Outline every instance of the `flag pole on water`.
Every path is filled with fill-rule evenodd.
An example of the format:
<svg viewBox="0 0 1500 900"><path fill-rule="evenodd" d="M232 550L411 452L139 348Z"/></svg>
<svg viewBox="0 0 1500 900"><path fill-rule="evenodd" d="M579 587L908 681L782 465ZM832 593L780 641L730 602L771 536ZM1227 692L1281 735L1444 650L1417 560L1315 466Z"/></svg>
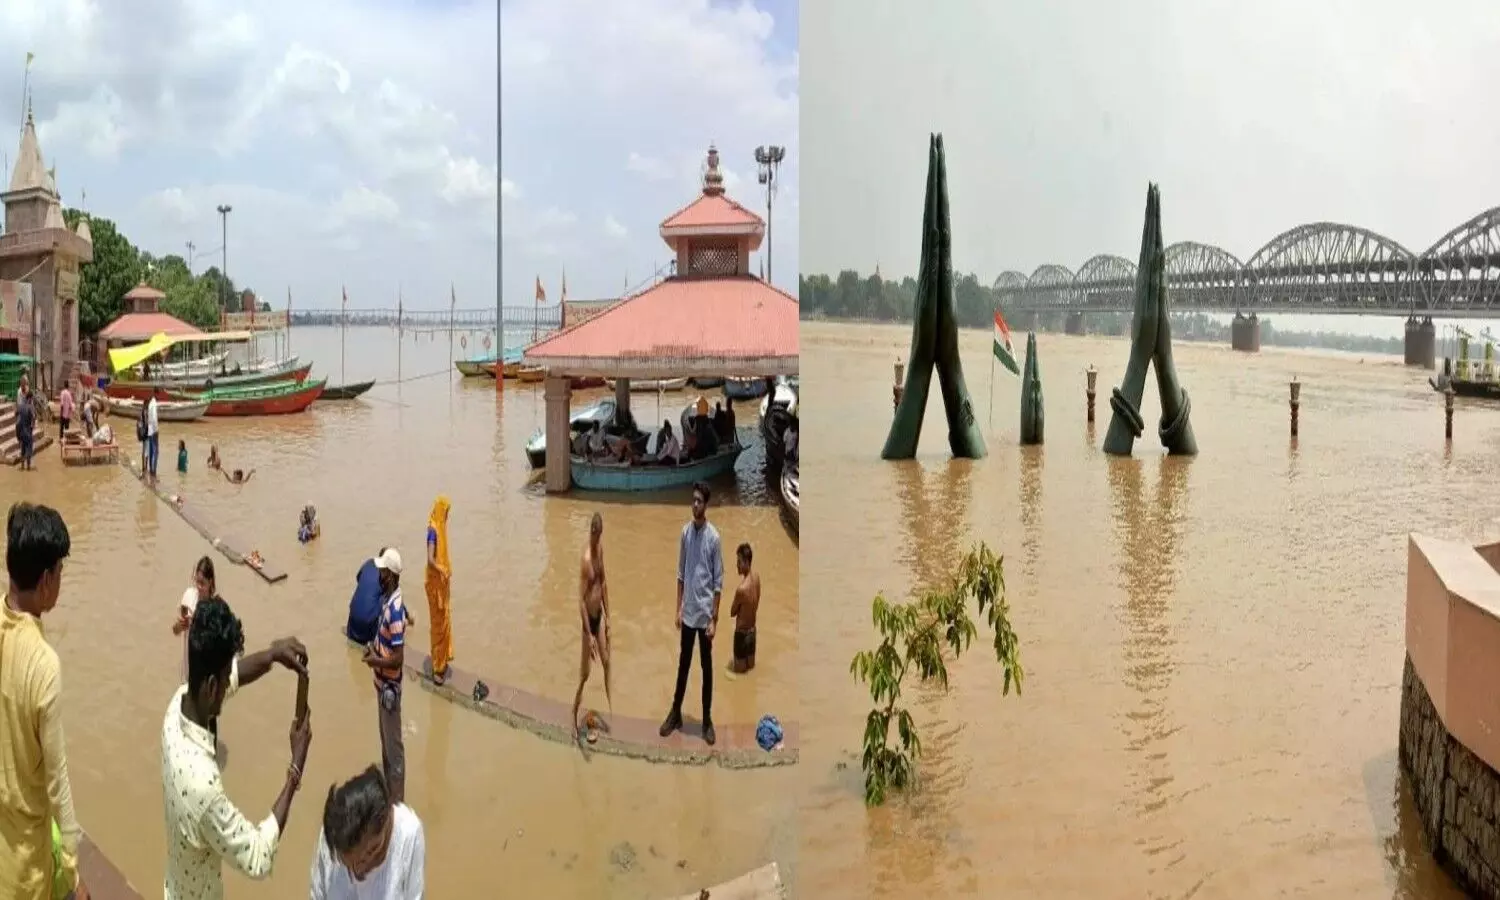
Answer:
<svg viewBox="0 0 1500 900"><path fill-rule="evenodd" d="M993 353L991 371L990 422L993 425L993 396L994 364L997 360L1014 375L1020 375L1009 330L1001 312L997 307L994 317Z"/></svg>

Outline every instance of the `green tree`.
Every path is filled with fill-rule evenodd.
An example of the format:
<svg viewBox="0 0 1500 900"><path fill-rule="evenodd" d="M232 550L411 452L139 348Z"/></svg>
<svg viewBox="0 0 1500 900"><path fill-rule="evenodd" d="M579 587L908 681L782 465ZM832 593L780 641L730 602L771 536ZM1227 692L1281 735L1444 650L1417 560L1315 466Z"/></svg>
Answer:
<svg viewBox="0 0 1500 900"><path fill-rule="evenodd" d="M110 219L90 216L89 222L93 245L93 261L81 267L79 289L79 328L83 334L94 334L122 313L124 294L141 282L143 271L139 250L118 231ZM75 228L82 213L72 208L64 210L64 219L70 229Z"/></svg>
<svg viewBox="0 0 1500 900"><path fill-rule="evenodd" d="M875 650L856 652L849 669L856 680L868 687L874 707L868 712L863 740L862 766L865 777L865 800L868 806L883 805L890 791L906 789L914 780L915 766L923 751L916 724L909 711L900 705L904 680L914 668L921 683L934 682L947 691L949 681L944 646L957 658L966 651L978 631L967 607L972 600L993 633L992 649L1003 670L1003 695L1008 695L1013 685L1019 695L1024 677L1017 637L1010 622L1004 582L1003 562L982 542L967 555L948 585L926 589L914 603L892 603L879 594L873 600L872 619L882 639ZM894 722L899 743L892 747L890 731Z"/></svg>
<svg viewBox="0 0 1500 900"><path fill-rule="evenodd" d="M219 320L216 287L212 279L193 275L184 259L174 254L157 259L146 256L148 261L148 284L167 294L161 305L162 311L203 330L217 329Z"/></svg>

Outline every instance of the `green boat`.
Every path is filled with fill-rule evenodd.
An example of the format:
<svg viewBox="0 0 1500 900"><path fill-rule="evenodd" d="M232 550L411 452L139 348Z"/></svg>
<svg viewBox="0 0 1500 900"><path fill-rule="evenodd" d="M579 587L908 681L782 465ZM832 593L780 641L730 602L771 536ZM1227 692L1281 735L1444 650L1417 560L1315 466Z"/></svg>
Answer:
<svg viewBox="0 0 1500 900"><path fill-rule="evenodd" d="M326 384L326 378L302 382L284 382L254 387L223 388L177 399L190 399L209 402L205 415L211 417L277 415L304 411L321 396Z"/></svg>

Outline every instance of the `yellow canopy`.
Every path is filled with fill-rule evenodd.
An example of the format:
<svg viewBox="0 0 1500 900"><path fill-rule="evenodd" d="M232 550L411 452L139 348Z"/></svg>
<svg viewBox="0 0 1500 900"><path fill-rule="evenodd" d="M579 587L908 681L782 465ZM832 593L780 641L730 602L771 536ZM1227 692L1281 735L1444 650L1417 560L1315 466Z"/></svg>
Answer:
<svg viewBox="0 0 1500 900"><path fill-rule="evenodd" d="M163 333L158 333L145 343L109 350L111 368L116 372L123 372L168 349L174 344L174 339Z"/></svg>

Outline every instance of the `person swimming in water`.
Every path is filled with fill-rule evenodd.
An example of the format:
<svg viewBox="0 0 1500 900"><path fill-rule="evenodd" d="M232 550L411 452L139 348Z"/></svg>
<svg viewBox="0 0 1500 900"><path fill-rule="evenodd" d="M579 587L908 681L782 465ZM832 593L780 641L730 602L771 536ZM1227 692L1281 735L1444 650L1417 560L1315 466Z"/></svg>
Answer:
<svg viewBox="0 0 1500 900"><path fill-rule="evenodd" d="M211 470L221 470L222 465L218 450L216 445L211 445L210 453L208 457L206 465Z"/></svg>
<svg viewBox="0 0 1500 900"><path fill-rule="evenodd" d="M256 469L251 469L247 472L241 469L236 469L231 473L219 468L219 470L230 483L240 485L248 482L255 473Z"/></svg>
<svg viewBox="0 0 1500 900"><path fill-rule="evenodd" d="M596 512L590 522L589 540L583 552L580 571L580 591L581 643L579 683L572 708L573 736L576 742L579 735L578 717L583 691L591 671L591 661L596 657L603 666L606 695L612 715L610 643L610 622L602 543L603 524L601 515ZM587 735L590 744L598 739L591 714Z"/></svg>

